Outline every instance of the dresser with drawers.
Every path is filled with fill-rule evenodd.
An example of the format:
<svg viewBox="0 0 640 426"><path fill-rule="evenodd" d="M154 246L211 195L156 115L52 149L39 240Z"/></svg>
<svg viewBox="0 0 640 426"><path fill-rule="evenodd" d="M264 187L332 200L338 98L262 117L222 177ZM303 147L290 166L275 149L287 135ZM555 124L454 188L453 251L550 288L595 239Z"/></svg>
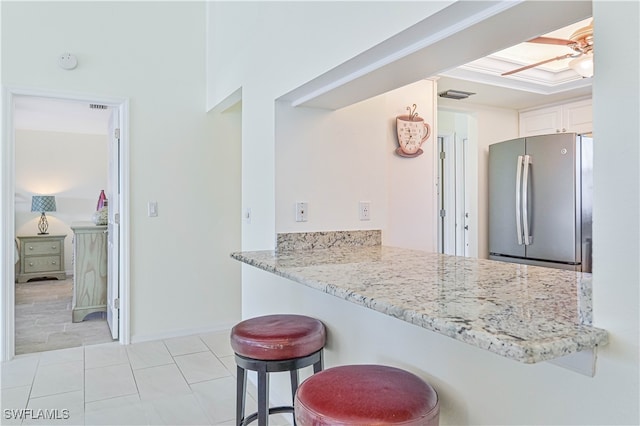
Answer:
<svg viewBox="0 0 640 426"><path fill-rule="evenodd" d="M72 306L72 322L82 322L88 315L98 312L106 312L107 300L107 236L107 226L101 226L88 222L75 222L70 225L73 232L73 244L74 276Z"/></svg>
<svg viewBox="0 0 640 426"><path fill-rule="evenodd" d="M66 275L64 267L64 241L67 235L35 235L31 236L17 236L20 248L20 268L16 278L17 283L24 283L35 278L56 278L62 280L66 279Z"/></svg>

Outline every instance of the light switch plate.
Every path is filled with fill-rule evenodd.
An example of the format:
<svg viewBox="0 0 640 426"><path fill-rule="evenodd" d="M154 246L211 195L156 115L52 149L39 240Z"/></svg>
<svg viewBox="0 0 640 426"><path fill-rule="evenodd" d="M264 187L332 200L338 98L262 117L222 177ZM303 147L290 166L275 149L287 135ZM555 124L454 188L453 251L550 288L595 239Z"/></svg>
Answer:
<svg viewBox="0 0 640 426"><path fill-rule="evenodd" d="M148 204L148 217L157 217L158 215L158 206L157 201L149 201Z"/></svg>

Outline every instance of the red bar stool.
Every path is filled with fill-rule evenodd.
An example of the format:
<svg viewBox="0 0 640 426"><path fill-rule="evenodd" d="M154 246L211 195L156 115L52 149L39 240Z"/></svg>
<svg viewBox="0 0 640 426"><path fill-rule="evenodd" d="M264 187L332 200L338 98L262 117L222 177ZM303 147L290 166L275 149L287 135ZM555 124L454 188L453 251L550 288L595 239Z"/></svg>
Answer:
<svg viewBox="0 0 640 426"><path fill-rule="evenodd" d="M313 365L314 374L320 372L323 367L323 357L322 352L326 339L326 332L323 323L316 319L300 315L281 314L264 316L248 319L239 323L232 328L230 338L237 366L236 426L246 425L257 419L259 426L267 426L269 414L294 412L293 406L269 407L269 378L268 373L290 371L292 394L292 401L295 396L298 386L298 369ZM245 417L246 382L246 370L257 371L258 411Z"/></svg>
<svg viewBox="0 0 640 426"><path fill-rule="evenodd" d="M301 384L295 397L295 419L298 426L397 425L437 426L439 422L439 404L437 392L427 383L413 374L397 368L378 365L348 365L327 369L310 377Z"/></svg>

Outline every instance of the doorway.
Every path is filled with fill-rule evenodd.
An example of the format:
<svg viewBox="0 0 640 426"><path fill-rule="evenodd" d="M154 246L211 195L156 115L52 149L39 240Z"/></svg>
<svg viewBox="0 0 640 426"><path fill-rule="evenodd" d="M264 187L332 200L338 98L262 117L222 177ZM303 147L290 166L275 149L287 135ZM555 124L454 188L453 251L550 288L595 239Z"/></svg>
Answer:
<svg viewBox="0 0 640 426"><path fill-rule="evenodd" d="M467 152L467 139L454 133L437 137L438 147L438 209L439 213L438 228L438 249L439 253L461 256L469 256L469 242L468 238L469 224L469 212L467 208L468 202L466 188Z"/></svg>
<svg viewBox="0 0 640 426"><path fill-rule="evenodd" d="M13 243L17 233L23 233L24 224L28 230L36 222L23 223L26 216L34 216L32 212L24 213L27 208L22 204L30 202L31 193L60 191L60 203L66 208L61 212L66 224L55 217L56 213L51 213L50 223L63 231L70 228L68 222L80 219L91 220L100 189L105 189L110 199L108 228L112 234L108 239L107 250L109 260L108 264L109 296L107 312L88 315L89 322L98 315L112 320L106 336L128 344L128 205L124 200L128 199L128 100L95 96L81 96L58 93L6 89L3 105L6 132L2 158L3 182L3 210L2 231L6 237L3 245L2 316L2 360L11 359L16 353L16 320L18 316L15 278L19 268L14 267L14 256L20 256ZM105 175L102 182L89 203L90 207L84 216L78 216L80 211L87 206L87 195L82 195L72 188L74 179L41 179L48 182L50 188L18 189L16 176L19 171L16 162L19 149L16 145L18 128L16 124L15 104L25 99L78 106L103 110L101 115L106 132L102 137L105 145L100 148L104 154L101 159L82 158L77 155L68 155L76 161L84 162L86 167L102 167ZM68 259L64 268L65 272L73 271L71 260L73 251L71 242L74 232L61 232L68 234L69 240L63 252ZM66 282L46 281L35 281L42 288L43 284L57 284L57 293L66 285L70 290L73 286L73 280L71 276ZM41 149L50 151L53 160L56 147L39 144ZM76 326L82 327L84 322L77 321ZM54 182L58 185L57 189L50 186ZM79 345L70 341L70 347Z"/></svg>

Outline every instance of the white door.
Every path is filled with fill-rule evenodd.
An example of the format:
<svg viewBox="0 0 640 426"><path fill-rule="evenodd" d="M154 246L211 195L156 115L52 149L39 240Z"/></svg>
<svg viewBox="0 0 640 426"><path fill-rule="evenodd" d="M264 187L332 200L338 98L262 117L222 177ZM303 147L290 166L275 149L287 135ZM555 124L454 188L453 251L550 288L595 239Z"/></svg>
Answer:
<svg viewBox="0 0 640 426"><path fill-rule="evenodd" d="M108 149L109 163L107 192L108 206L108 257L107 304L107 322L114 339L118 339L119 335L119 309L120 305L119 298L119 234L120 230L119 222L120 200L120 172L119 167L120 145L119 112L118 108L112 108L112 111L109 124L109 141Z"/></svg>
<svg viewBox="0 0 640 426"><path fill-rule="evenodd" d="M465 209L467 203L465 187L466 157L466 139L459 138L454 134L438 137L438 153L439 157L438 166L439 195L438 199L439 213L440 217L438 231L438 247L440 253L462 256L468 256L468 214Z"/></svg>

